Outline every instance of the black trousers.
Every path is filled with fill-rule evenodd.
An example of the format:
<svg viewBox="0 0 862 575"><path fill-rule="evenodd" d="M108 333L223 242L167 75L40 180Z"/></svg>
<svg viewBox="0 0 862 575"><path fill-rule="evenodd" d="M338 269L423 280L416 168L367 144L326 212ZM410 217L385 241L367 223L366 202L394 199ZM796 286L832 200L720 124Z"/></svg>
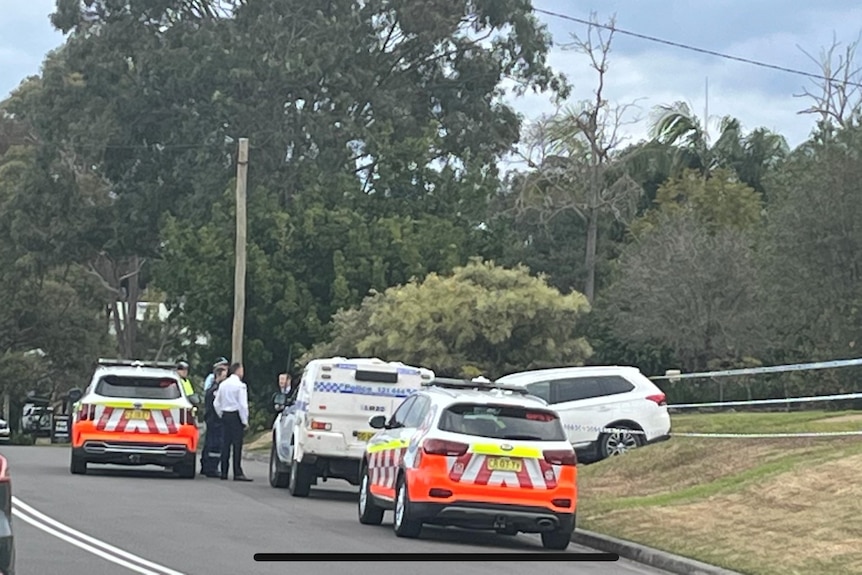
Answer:
<svg viewBox="0 0 862 575"><path fill-rule="evenodd" d="M201 455L201 473L205 475L217 475L219 471L219 466L223 444L223 423L215 414L207 419L206 424L206 431L203 451Z"/></svg>
<svg viewBox="0 0 862 575"><path fill-rule="evenodd" d="M225 411L222 416L223 430L223 438L220 467L221 477L227 477L228 473L228 464L231 457L231 451L233 451L233 476L236 478L244 475L241 464L243 438L244 432L243 425L238 412L229 412Z"/></svg>

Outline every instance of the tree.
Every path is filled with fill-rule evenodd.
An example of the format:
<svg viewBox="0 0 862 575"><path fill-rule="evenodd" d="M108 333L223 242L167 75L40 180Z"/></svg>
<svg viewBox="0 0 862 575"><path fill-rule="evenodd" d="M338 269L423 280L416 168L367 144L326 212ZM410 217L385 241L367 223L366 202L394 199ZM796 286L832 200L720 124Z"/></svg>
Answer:
<svg viewBox="0 0 862 575"><path fill-rule="evenodd" d="M586 340L575 335L578 322L590 307L583 295L576 292L565 295L547 285L544 278L531 277L526 268L507 269L475 260L446 277L431 273L422 281L414 281L368 297L359 309L339 313L334 319L333 339L316 347L303 357L303 361L335 354L375 357L429 367L442 374L498 377L515 370L563 365L580 365L592 352Z"/></svg>
<svg viewBox="0 0 862 575"><path fill-rule="evenodd" d="M821 68L823 79L812 79L814 90L807 88L794 96L807 98L813 102L809 107L800 111L799 114L810 114L819 116L818 127L823 130L829 126L845 128L858 121L862 110L862 87L860 83L862 68L856 66L855 62L856 50L859 44L859 38L845 47L843 55L839 54L836 62L836 53L841 43L834 37L830 47L821 51L821 56L817 58L800 48L805 55Z"/></svg>
<svg viewBox="0 0 862 575"><path fill-rule="evenodd" d="M656 217L656 225L639 236L625 248L617 263L618 277L608 292L609 305L614 314L613 331L622 341L669 347L686 371L705 369L711 360L741 358L760 346L762 318L760 314L759 284L751 233L728 226L711 232L693 209L660 212Z"/></svg>
<svg viewBox="0 0 862 575"><path fill-rule="evenodd" d="M611 30L606 39L602 34L602 27L591 24L585 39L574 36L573 47L588 57L591 66L598 76L594 101L582 102L579 106L566 108L551 117L542 119L533 126L527 138L539 158L534 158L534 153L528 153L527 160L537 171L524 177L518 202L522 211L539 211L547 222L559 214L569 211L576 213L586 224L584 259L585 277L583 291L589 301L593 302L595 296L598 241L601 215L609 213L622 222L634 215L641 188L628 174L623 161L614 154L621 142L619 134L625 114L632 105L613 106L606 99L604 93L614 22L612 18L608 26Z"/></svg>

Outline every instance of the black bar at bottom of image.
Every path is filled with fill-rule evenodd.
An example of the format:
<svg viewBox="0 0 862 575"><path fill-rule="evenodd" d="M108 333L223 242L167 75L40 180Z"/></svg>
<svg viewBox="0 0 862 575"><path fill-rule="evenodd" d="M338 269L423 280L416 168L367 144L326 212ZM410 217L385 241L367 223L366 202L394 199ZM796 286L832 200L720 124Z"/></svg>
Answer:
<svg viewBox="0 0 862 575"><path fill-rule="evenodd" d="M436 562L501 562L526 561L533 562L540 561L607 562L619 561L619 555L614 553L588 552L537 552L525 552L521 553L335 553L256 553L253 558L257 562L293 562L346 561L403 562L409 561Z"/></svg>

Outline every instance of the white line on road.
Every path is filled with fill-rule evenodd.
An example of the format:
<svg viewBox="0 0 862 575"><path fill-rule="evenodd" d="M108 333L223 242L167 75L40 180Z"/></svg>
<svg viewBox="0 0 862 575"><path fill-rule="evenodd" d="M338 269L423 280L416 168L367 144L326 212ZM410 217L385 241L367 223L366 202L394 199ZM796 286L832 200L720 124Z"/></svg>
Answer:
<svg viewBox="0 0 862 575"><path fill-rule="evenodd" d="M106 560L127 568L143 575L185 575L182 573L147 560L78 531L41 513L13 496L13 515L34 527Z"/></svg>

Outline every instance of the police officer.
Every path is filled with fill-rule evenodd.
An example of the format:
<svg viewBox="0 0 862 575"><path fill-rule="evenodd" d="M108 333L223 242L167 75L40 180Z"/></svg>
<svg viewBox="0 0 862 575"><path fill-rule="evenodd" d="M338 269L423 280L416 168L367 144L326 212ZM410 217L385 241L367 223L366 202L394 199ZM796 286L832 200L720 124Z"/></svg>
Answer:
<svg viewBox="0 0 862 575"><path fill-rule="evenodd" d="M176 370L180 378L186 396L188 397L194 394L195 390L193 385L188 377L189 371L189 364L185 361L177 361Z"/></svg>
<svg viewBox="0 0 862 575"><path fill-rule="evenodd" d="M214 400L220 384L227 376L228 366L220 365L214 369L214 382L207 390L205 394L205 414L206 432L203 450L201 456L201 475L208 477L218 477L223 439L223 424L214 407Z"/></svg>
<svg viewBox="0 0 862 575"><path fill-rule="evenodd" d="M221 367L228 368L229 366L229 362L225 357L220 357L214 362L213 367L213 371L209 374L205 380L204 385L204 392L206 392L214 382L215 373L217 368Z"/></svg>

